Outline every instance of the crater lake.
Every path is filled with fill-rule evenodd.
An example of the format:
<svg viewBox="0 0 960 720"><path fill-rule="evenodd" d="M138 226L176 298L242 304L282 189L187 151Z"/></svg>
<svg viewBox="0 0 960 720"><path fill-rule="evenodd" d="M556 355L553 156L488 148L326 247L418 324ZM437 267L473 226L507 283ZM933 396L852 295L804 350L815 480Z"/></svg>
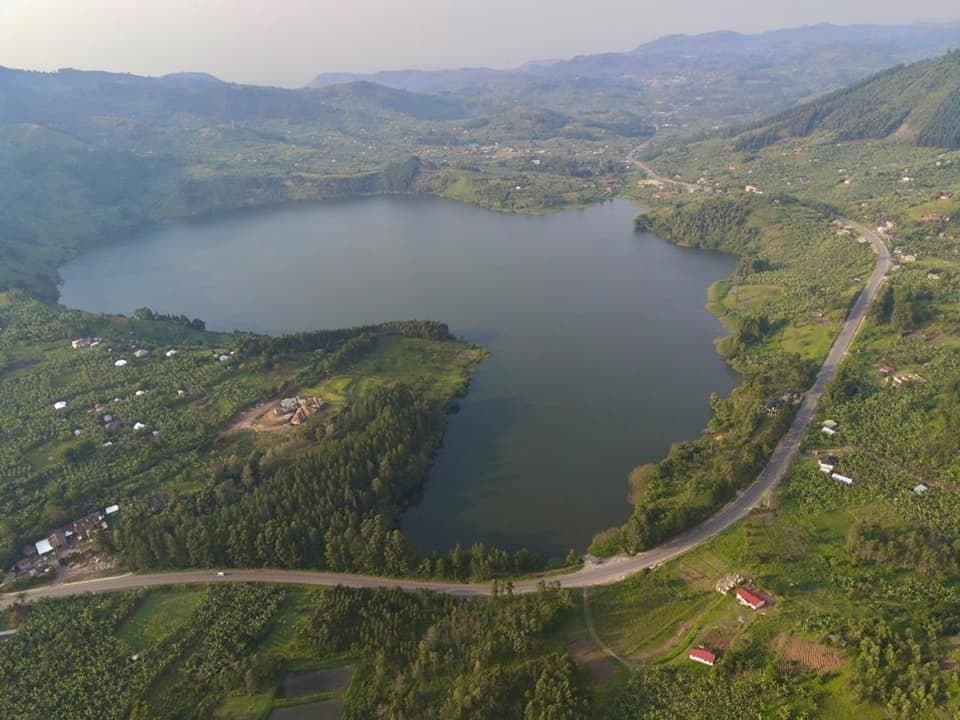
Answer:
<svg viewBox="0 0 960 720"><path fill-rule="evenodd" d="M708 285L734 272L734 257L677 247L632 228L636 208L625 200L541 216L507 215L437 198L384 197L243 212L201 221L169 223L121 242L86 252L62 267L61 303L86 310L129 314L139 307L204 319L211 330L241 329L270 334L412 319L446 321L454 333L489 349L458 412L450 417L445 443L432 469L421 502L404 515L404 530L428 551L479 542L551 555L586 546L595 532L624 521L630 515L626 478L633 466L662 458L673 442L698 436L709 418L709 393L728 394L738 380L715 353L713 340L724 333L720 322L704 309Z"/></svg>

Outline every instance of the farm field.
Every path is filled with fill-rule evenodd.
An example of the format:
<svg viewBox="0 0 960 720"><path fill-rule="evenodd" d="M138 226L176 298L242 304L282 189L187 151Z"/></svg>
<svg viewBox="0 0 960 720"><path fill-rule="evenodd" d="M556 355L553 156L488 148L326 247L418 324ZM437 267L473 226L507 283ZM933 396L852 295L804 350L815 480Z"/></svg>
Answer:
<svg viewBox="0 0 960 720"><path fill-rule="evenodd" d="M0 647L0 678L11 691L0 696L0 714L13 720L51 717L64 710L79 718L178 718L202 708L209 716L232 720L259 720L266 717L316 717L318 712L350 718L368 718L376 705L396 708L398 716L446 717L462 703L461 689L477 683L487 692L483 702L492 714L512 718L532 704L564 702L579 710L586 707L586 690L580 686L573 660L556 646L573 618L575 602L568 592L546 589L536 595L513 598L506 595L469 601L422 593L293 588L222 584L186 591L174 588L81 597L15 607L9 611L20 632ZM416 671L418 646L428 653L433 681L424 698L413 697L397 685ZM108 705L93 701L82 691L99 683L112 686ZM42 664L42 689L21 672L30 662ZM52 660L60 656L77 663L70 674L58 673ZM506 672L495 692L489 685L489 677Z"/></svg>

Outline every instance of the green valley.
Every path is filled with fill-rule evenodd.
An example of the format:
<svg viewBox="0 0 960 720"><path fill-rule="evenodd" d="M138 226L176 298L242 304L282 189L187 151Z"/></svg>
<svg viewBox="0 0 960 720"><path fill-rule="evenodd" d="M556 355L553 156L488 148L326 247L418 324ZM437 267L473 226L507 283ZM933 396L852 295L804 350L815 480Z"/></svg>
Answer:
<svg viewBox="0 0 960 720"><path fill-rule="evenodd" d="M829 27L781 35L669 37L625 55L587 56L518 71L389 72L365 77L322 76L304 91L236 85L191 74L153 78L74 71L40 74L0 69L0 183L12 189L0 201L0 562L11 569L0 599L0 717L35 718L477 718L659 720L686 718L951 718L960 714L960 170L960 54L930 58L891 30L890 49L853 62ZM418 503L454 412L488 350L455 337L444 322L410 320L277 335L211 332L201 320L140 308L129 317L69 309L57 303L57 267L77 254L172 219L321 199L394 194L443 196L501 211L534 214L616 198L637 201L636 242L648 232L680 247L736 256L736 271L711 287L705 302L726 330L715 349L740 380L733 393L709 397L710 418L700 437L677 440L664 458L637 466L627 478L624 520L553 562L483 543L424 553L406 534L402 515ZM597 280L582 270L599 242L558 272L569 289L568 316L587 312L577 301ZM525 359L539 381L560 355L590 358L573 342ZM496 418L508 425L531 408L504 393ZM767 42L791 58L813 58L809 77L798 79ZM530 512L548 513L564 496L560 485L541 493ZM494 279L468 306L501 299ZM407 285L451 282L448 273L423 273ZM413 244L411 229L390 227L390 241ZM663 53L661 76L640 74ZM944 51L942 34L918 44ZM581 374L611 372L582 360ZM736 523L722 515L739 504ZM280 282L277 297L297 290Z"/></svg>

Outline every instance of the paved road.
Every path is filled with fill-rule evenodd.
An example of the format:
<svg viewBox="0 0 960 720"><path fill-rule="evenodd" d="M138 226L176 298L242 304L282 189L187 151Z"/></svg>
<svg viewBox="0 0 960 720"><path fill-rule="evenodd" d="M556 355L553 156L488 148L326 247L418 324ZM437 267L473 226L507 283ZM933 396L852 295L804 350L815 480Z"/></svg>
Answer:
<svg viewBox="0 0 960 720"><path fill-rule="evenodd" d="M775 449L768 463L756 481L716 514L701 524L655 548L633 556L618 556L600 563L590 563L575 573L550 578L566 588L583 588L613 584L645 569L657 566L693 549L722 532L746 516L782 479L799 449L800 442L828 382L832 378L851 345L892 264L888 249L880 237L869 229L849 220L843 220L868 238L877 257L876 266L865 288L855 302L811 389L807 392L790 427ZM407 590L423 589L460 596L488 595L491 591L491 584L466 584L306 571L260 569L228 570L225 576L218 576L215 571L204 570L138 575L131 574L109 578L36 588L21 594L27 599L46 597L64 597L86 592L115 591L149 586L229 582L251 582L363 588L397 587ZM536 578L514 582L514 592L523 593L536 591L539 582ZM0 609L16 601L17 596L0 595Z"/></svg>
<svg viewBox="0 0 960 720"><path fill-rule="evenodd" d="M648 141L631 149L626 158L627 162L639 168L651 179L659 182L665 184L673 185L689 192L695 192L702 189L695 184L676 179L664 177L660 175L648 164L638 159L641 152L648 147L651 141Z"/></svg>

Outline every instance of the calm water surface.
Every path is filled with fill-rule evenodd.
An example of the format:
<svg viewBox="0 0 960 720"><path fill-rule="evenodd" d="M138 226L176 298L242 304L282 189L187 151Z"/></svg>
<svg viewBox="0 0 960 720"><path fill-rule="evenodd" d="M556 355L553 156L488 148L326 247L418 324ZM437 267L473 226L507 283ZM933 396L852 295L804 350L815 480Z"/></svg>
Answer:
<svg viewBox="0 0 960 720"><path fill-rule="evenodd" d="M523 546L548 554L586 545L594 532L623 521L629 515L625 479L632 466L661 458L674 440L695 437L707 421L709 392L729 393L737 380L713 351L712 340L723 333L719 322L704 310L706 287L734 270L733 258L674 247L653 236L633 233L634 207L623 201L540 217L506 215L432 198L378 198L241 214L206 222L169 225L125 243L89 252L61 268L63 304L95 311L131 313L137 307L204 318L211 329L277 333L415 318L445 320L455 333L489 348L492 357L479 368L460 413L451 417L446 442L431 473L422 503L407 514L404 527L423 547L439 549L481 541L513 549Z"/></svg>

